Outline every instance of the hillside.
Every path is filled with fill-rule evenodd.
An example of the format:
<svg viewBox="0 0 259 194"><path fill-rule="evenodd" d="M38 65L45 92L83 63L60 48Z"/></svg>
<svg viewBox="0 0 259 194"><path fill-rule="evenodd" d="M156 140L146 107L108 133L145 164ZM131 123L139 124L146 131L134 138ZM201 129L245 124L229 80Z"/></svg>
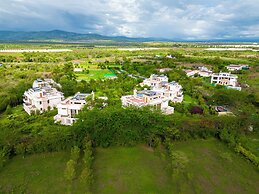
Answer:
<svg viewBox="0 0 259 194"><path fill-rule="evenodd" d="M166 41L166 39L152 38L131 38L123 36L105 36L97 34L83 34L58 30L54 30L52 31L39 31L35 32L15 31L0 31L0 41L4 42L25 41L35 41L52 40L69 42L70 41L82 42L89 41L104 40L119 41L117 42L124 41L142 42L145 41Z"/></svg>

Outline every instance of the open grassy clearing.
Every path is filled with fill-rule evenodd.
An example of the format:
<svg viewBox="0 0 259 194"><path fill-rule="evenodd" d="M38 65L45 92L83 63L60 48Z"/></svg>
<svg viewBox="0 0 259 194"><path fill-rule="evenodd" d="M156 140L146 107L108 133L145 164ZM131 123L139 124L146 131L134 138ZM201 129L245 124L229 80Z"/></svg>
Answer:
<svg viewBox="0 0 259 194"><path fill-rule="evenodd" d="M122 147L100 148L96 148L94 167L94 176L95 181L92 187L92 192L100 194L105 193L132 193L136 194L141 193L187 193L235 193L250 194L259 192L259 173L251 163L239 156L219 141L211 139L212 140L195 140L187 142L178 142L174 144L174 150L183 152L187 157L189 161L185 169L181 172L172 176L169 169L167 160L155 154L153 150L141 145L134 147ZM68 190L68 184L64 179L64 170L70 154L66 152L56 152L52 153L48 153L31 155L24 158L17 156L10 160L6 166L0 172L0 193L66 193ZM84 193L84 185L81 184L78 178L81 170L80 161L77 167L77 178L73 181L72 190L76 193Z"/></svg>
<svg viewBox="0 0 259 194"><path fill-rule="evenodd" d="M175 150L181 151L187 155L189 162L185 170L185 172L174 177L173 178L173 184L178 191L171 193L241 193L259 193L259 172L253 165L243 158L230 150L226 145L216 140L194 140L196 141L183 142L175 143Z"/></svg>
<svg viewBox="0 0 259 194"><path fill-rule="evenodd" d="M259 133L251 135L250 135L247 141L244 141L242 144L249 150L258 157L259 157Z"/></svg>
<svg viewBox="0 0 259 194"><path fill-rule="evenodd" d="M192 104L190 103L197 104L197 100L188 95L184 95L184 98L183 103L188 104Z"/></svg>
<svg viewBox="0 0 259 194"><path fill-rule="evenodd" d="M95 70L91 69L90 68L89 73L83 73L85 72L80 73L76 73L77 79L78 80L83 80L98 79L103 79L108 75L114 74L109 70L107 69L102 70L102 69L97 70L97 69ZM114 75L115 77L115 74Z"/></svg>
<svg viewBox="0 0 259 194"><path fill-rule="evenodd" d="M69 158L69 153L63 152L54 153L36 154L23 158L20 156L15 157L9 161L6 167L0 171L0 193L66 193L66 183L63 177L65 167L67 162Z"/></svg>
<svg viewBox="0 0 259 194"><path fill-rule="evenodd" d="M170 193L173 189L170 181L170 177L166 169L166 161L161 160L158 156L155 156L152 150L150 150L143 146L139 146L137 147L123 148L119 147L115 147L106 149L98 148L96 152L96 159L94 164L95 182L93 186L93 193L114 193L112 194L121 193Z"/></svg>
<svg viewBox="0 0 259 194"><path fill-rule="evenodd" d="M250 193L258 193L259 175L258 171L254 167L254 166L230 150L223 144L215 140L195 140L197 141L175 143L175 150L183 152L188 158L189 162L184 171L171 177L168 170L166 161L161 159L143 147L123 148L119 148L97 149L94 167L95 177L95 182L93 189L93 193L188 193Z"/></svg>

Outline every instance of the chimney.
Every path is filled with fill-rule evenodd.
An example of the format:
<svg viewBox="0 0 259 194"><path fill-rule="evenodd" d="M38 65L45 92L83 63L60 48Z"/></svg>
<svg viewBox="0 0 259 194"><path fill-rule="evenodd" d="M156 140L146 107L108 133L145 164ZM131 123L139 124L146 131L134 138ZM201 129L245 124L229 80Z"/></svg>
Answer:
<svg viewBox="0 0 259 194"><path fill-rule="evenodd" d="M93 101L95 99L95 95L93 91L91 92L92 98Z"/></svg>
<svg viewBox="0 0 259 194"><path fill-rule="evenodd" d="M132 91L134 92L134 96L137 96L137 90L135 89Z"/></svg>

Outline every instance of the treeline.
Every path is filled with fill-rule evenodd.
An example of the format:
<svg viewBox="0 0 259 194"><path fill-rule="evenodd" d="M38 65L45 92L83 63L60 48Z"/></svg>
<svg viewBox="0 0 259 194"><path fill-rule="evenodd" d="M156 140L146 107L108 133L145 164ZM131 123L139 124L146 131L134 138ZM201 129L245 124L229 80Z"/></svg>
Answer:
<svg viewBox="0 0 259 194"><path fill-rule="evenodd" d="M112 146L132 146L141 143L152 144L158 137L163 143L167 138L171 141L184 141L189 139L214 137L222 139L222 131L235 132L235 136L231 137L237 139L242 135L249 133L248 127L253 126L253 131L258 132L259 126L259 121L258 117L253 120L248 120L244 117L228 117L208 116L194 115L190 116L174 115L164 115L156 111L151 111L147 108L139 109L131 107L125 109L120 106L109 106L103 109L92 108L92 110L86 109L82 111L77 122L72 127L62 126L54 123L53 117L56 113L56 110L39 115L29 116L25 113L18 116L11 114L5 119L0 121L0 163L4 164L9 158L17 154L27 155L35 153L68 150L74 145L84 149L88 146L84 143L87 135L92 141L94 147L99 146L105 147ZM85 151L89 156L92 154ZM85 166L89 166L88 162Z"/></svg>
<svg viewBox="0 0 259 194"><path fill-rule="evenodd" d="M93 171L92 167L94 156L93 158L93 153L91 140L87 137L85 137L83 142L82 143L81 147L75 146L71 148L71 152L69 161L66 163L66 167L64 173L64 177L67 182L67 193L74 193L75 190L81 190L85 192L90 193L90 188L94 180L93 175ZM76 180L79 179L80 185L79 187L83 187L81 188L74 188L74 181Z"/></svg>
<svg viewBox="0 0 259 194"><path fill-rule="evenodd" d="M9 113L5 112L0 118L0 164L4 165L3 164L15 155L23 155L24 157L28 154L57 151L65 150L70 149L73 144L72 139L73 141L71 130L69 127L54 124L53 116L57 114L55 110L39 115L32 115L30 116L19 107L14 112L13 108Z"/></svg>
<svg viewBox="0 0 259 194"><path fill-rule="evenodd" d="M259 157L258 157L255 155L248 149L243 145L242 144L244 140L246 137L235 130L229 130L225 128L219 132L219 139L230 147L236 152L240 154L244 157L249 160L259 169Z"/></svg>
<svg viewBox="0 0 259 194"><path fill-rule="evenodd" d="M86 110L82 112L77 123L73 127L73 131L78 141L81 141L81 135L83 136L89 134L95 146L101 146L106 147L112 145L134 145L139 143L148 142L154 137L157 136L162 139L169 138L172 140L186 140L192 138L199 138L218 137L219 132L223 129L234 130L242 133L247 133L249 124L254 126L254 130L258 130L259 124L257 119L248 122L246 118L238 117L199 116L195 115L186 117L181 115L173 115L167 116L157 112L151 111L147 108L139 109L131 107L126 109L112 106L101 110Z"/></svg>
<svg viewBox="0 0 259 194"><path fill-rule="evenodd" d="M21 81L16 86L12 87L11 88L7 90L2 92L0 95L0 113L4 111L5 111L8 106L13 107L18 105L22 103L23 102L23 98L22 97L24 93L30 86L31 85L27 82Z"/></svg>

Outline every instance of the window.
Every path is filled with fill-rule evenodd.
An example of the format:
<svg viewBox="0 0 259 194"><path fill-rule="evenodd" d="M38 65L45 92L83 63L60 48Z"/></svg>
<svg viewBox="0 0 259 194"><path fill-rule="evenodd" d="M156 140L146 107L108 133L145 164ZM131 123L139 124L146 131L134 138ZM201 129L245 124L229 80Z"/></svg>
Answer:
<svg viewBox="0 0 259 194"><path fill-rule="evenodd" d="M48 99L47 103L49 104L50 102Z"/></svg>
<svg viewBox="0 0 259 194"><path fill-rule="evenodd" d="M39 104L41 105L42 103L40 100Z"/></svg>

